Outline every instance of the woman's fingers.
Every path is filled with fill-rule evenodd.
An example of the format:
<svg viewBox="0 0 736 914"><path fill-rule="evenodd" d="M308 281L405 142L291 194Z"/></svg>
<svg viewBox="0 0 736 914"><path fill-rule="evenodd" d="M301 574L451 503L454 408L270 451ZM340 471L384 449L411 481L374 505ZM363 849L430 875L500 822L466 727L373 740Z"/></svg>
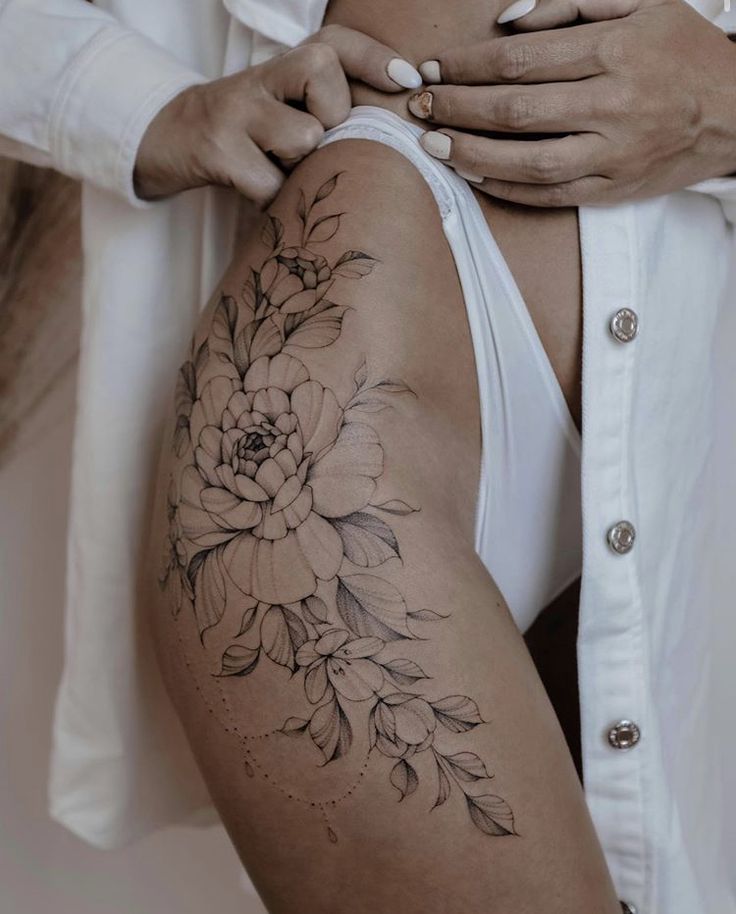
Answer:
<svg viewBox="0 0 736 914"><path fill-rule="evenodd" d="M513 133L562 133L592 129L598 107L596 90L581 94L572 83L551 83L531 86L498 86L480 87L437 85L409 99L409 108L416 117L451 127L490 132Z"/></svg>
<svg viewBox="0 0 736 914"><path fill-rule="evenodd" d="M514 23L513 28L524 31L552 29L577 22L598 22L628 16L642 5L640 0L540 0L535 4L527 0L518 0L504 10L497 19L499 25Z"/></svg>
<svg viewBox="0 0 736 914"><path fill-rule="evenodd" d="M492 197L527 206L551 208L590 205L610 202L614 188L614 182L602 176L590 176L558 184L540 185L498 181L491 179L487 180L482 187L483 191Z"/></svg>
<svg viewBox="0 0 736 914"><path fill-rule="evenodd" d="M266 204L274 197L285 178L274 159L289 167L317 147L326 130L344 121L352 105L348 78L359 79L388 93L421 86L421 75L392 49L356 31L338 26L328 26L306 43L264 63L235 74L187 89L166 105L151 122L138 151L134 178L137 192L142 198L153 199L207 184L233 186L260 204Z"/></svg>
<svg viewBox="0 0 736 914"><path fill-rule="evenodd" d="M272 98L266 98L250 119L249 134L260 149L289 165L295 164L315 149L324 135L325 130L322 123L315 115L298 109ZM273 125L278 125L276 130Z"/></svg>
<svg viewBox="0 0 736 914"><path fill-rule="evenodd" d="M358 31L339 25L327 25L307 41L306 45L317 43L327 45L336 53L341 65L348 77L361 81L384 92L397 92L403 89L419 88L423 82L418 70L389 47Z"/></svg>
<svg viewBox="0 0 736 914"><path fill-rule="evenodd" d="M297 47L265 64L264 86L277 100L297 102L304 105L308 111L318 119L325 128L334 127L346 118L351 106L350 89L337 52L330 46L317 42ZM280 129L280 124L275 122L272 129Z"/></svg>
<svg viewBox="0 0 736 914"><path fill-rule="evenodd" d="M495 139L443 130L424 134L420 141L425 150L455 168L465 177L479 184L481 179L530 184L558 184L597 174L598 152L600 141L596 134L577 134L561 138L526 141Z"/></svg>
<svg viewBox="0 0 736 914"><path fill-rule="evenodd" d="M275 198L285 179L283 172L267 156L249 136L244 136L237 146L230 144L224 148L219 148L206 164L205 179L197 183L202 184L215 184L233 187L247 198L264 208Z"/></svg>
<svg viewBox="0 0 736 914"><path fill-rule="evenodd" d="M439 55L437 60L425 62L419 66L425 81L430 84L479 85L560 81L573 81L600 74L605 70L605 62L601 58L601 38L605 37L602 25L595 23L538 34L515 35L490 39L474 44L449 49Z"/></svg>

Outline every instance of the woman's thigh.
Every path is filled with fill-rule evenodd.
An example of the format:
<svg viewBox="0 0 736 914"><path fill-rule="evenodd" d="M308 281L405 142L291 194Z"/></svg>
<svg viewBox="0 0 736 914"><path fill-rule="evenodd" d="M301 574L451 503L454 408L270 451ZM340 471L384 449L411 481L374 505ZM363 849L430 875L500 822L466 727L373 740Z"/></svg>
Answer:
<svg viewBox="0 0 736 914"><path fill-rule="evenodd" d="M300 167L256 236L240 250L201 321L180 375L158 489L152 552L165 552L159 587L151 587L150 611L163 674L218 806L241 853L280 912L304 897L304 910L344 910L345 896L330 879L365 880L380 860L385 879L351 906L357 911L374 909L408 885L424 887L403 905L407 911L478 910L494 893L500 909L572 890L566 874L587 856L589 902L605 879L574 770L553 712L503 599L473 550L473 526L481 448L476 370L460 285L432 196L417 173L400 155L376 144L349 140L324 149ZM477 836L513 834L512 815L521 816L528 841L497 848L505 862L502 876L485 866L491 847ZM427 821L427 803L408 802L397 809L383 788L385 777L401 796L438 788L437 813ZM372 705L394 708L411 700L411 712L380 711L378 751L369 741ZM451 887L458 867L475 874L459 898ZM432 859L436 885L425 883L426 859ZM562 874L560 887L545 880L550 872ZM493 776L485 769L484 754L495 760ZM555 792L546 783L550 770L557 772ZM568 829L570 844L550 839ZM324 829L337 848L323 847ZM456 783L450 804L448 771Z"/></svg>

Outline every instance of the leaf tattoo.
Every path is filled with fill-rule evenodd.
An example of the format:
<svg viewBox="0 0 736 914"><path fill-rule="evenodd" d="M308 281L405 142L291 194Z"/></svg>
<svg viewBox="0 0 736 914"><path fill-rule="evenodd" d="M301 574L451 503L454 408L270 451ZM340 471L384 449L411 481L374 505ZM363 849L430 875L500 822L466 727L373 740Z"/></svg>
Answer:
<svg viewBox="0 0 736 914"><path fill-rule="evenodd" d="M339 578L337 593L337 611L348 629L362 636L374 635L385 641L390 641L413 637L408 625L406 604L399 590L391 583L374 575L360 574Z"/></svg>
<svg viewBox="0 0 736 914"><path fill-rule="evenodd" d="M399 791L401 800L410 795L417 789L419 782L416 770L404 759L400 759L391 771L390 776L390 783Z"/></svg>
<svg viewBox="0 0 736 914"><path fill-rule="evenodd" d="M379 518L366 512L355 512L343 518L336 518L333 523L341 537L346 558L354 564L365 568L379 566L389 559L400 556L398 542L391 528Z"/></svg>
<svg viewBox="0 0 736 914"><path fill-rule="evenodd" d="M260 236L268 254L235 296L223 293L213 311L206 340L192 350L177 378L172 449L179 462L167 494L168 529L159 584L169 592L173 616L193 618L203 648L211 630L225 626L231 635L212 675L219 679L244 680L279 666L287 671L309 707L306 717L290 716L274 734L310 742L324 766L350 754L357 726L366 727L358 707L366 707L369 756L392 761L387 778L402 802L420 791L420 774L414 758L426 752L436 772L434 809L443 806L457 789L464 796L470 821L485 836L515 835L513 811L503 798L484 791L492 776L477 753L456 749L457 739L484 723L475 700L460 694L429 699L415 690L435 681L411 656L411 645L419 639L412 627L443 623L450 615L425 607L410 609L400 589L386 577L387 569L402 568L401 549L391 518L408 518L420 510L400 498L373 501L384 467L384 447L367 417L390 407L394 397L417 396L400 378L372 378L365 360L354 373L352 395L345 401L310 372L303 359L311 351L333 346L339 341L349 307L338 303L340 284L367 278L380 262L366 251L347 249L332 263L315 248L337 236L344 213L329 211L329 202L339 185L340 172L323 183L309 199L302 189L298 199L299 238L287 240L283 222L268 215ZM337 842L337 834L328 826L329 841ZM245 771L254 774L250 757Z"/></svg>
<svg viewBox="0 0 736 914"><path fill-rule="evenodd" d="M514 822L512 810L506 802L501 797L493 795L485 795L476 797L466 796L466 801L471 818L476 827L488 835L499 836L514 834Z"/></svg>
<svg viewBox="0 0 736 914"><path fill-rule="evenodd" d="M243 676L247 675L253 671L259 659L260 651L236 644L229 647L222 656L222 663L220 675L235 676Z"/></svg>

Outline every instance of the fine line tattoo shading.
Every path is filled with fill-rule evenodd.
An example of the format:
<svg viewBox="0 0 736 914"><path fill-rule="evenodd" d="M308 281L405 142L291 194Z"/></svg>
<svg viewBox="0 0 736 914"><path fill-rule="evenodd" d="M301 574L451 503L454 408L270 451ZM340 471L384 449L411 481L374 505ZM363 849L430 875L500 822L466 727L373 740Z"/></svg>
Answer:
<svg viewBox="0 0 736 914"><path fill-rule="evenodd" d="M324 766L350 753L356 726L367 726L369 759L377 754L392 761L388 778L402 801L420 786L414 757L426 752L434 768L434 808L446 803L455 787L463 794L472 823L487 836L515 835L513 812L504 799L486 790L490 776L482 759L472 751L448 752L443 736L462 734L484 724L475 700L465 695L432 698L419 688L432 679L409 655L423 625L435 630L450 616L425 608L411 610L398 587L384 576L384 566L401 564L401 550L389 518L410 516L420 510L399 499L374 501L384 466L384 449L369 416L390 407L391 398L417 396L401 380L371 377L365 361L354 374L352 394L344 398L313 376L303 361L308 353L337 343L348 307L331 300L338 281L368 277L379 261L361 250L347 250L332 264L313 247L336 237L343 213L326 211L338 183L340 172L320 186L309 203L301 190L297 210L301 226L298 244L286 244L281 221L270 215L261 238L270 251L259 270L252 270L238 298L223 294L214 310L208 335L179 370L173 449L180 462L170 481L167 500L169 526L160 584L168 593L174 617L185 607L192 613L203 650L207 632L237 613L236 635L220 655L212 675L244 680L265 662L288 669L311 708L306 717L290 717L271 732L312 742Z"/></svg>

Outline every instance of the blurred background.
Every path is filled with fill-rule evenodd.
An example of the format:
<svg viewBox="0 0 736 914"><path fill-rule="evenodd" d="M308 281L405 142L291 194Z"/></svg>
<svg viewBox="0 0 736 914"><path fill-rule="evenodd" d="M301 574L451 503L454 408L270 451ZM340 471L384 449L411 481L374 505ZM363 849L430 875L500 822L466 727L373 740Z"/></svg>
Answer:
<svg viewBox="0 0 736 914"><path fill-rule="evenodd" d="M222 828L167 828L119 852L93 850L47 816L46 795L53 703L62 665L65 545L80 313L81 257L79 223L79 186L55 173L0 159L0 628L0 914L164 914L198 914L205 910L225 914L263 914L264 909L242 880L242 868Z"/></svg>
<svg viewBox="0 0 736 914"><path fill-rule="evenodd" d="M46 790L54 696L61 672L66 524L80 313L79 187L71 181L53 173L0 159L0 587L0 824L0 914L122 914L176 911L183 914L214 910L221 914L263 914L263 906L245 889L239 863L222 828L169 828L120 852L95 851L47 817Z"/></svg>
<svg viewBox="0 0 736 914"><path fill-rule="evenodd" d="M239 863L222 828L163 830L119 852L96 851L47 817L46 786L54 695L61 672L66 520L79 329L81 264L78 185L56 174L0 159L0 626L0 902L0 914L114 914L215 911L219 914L263 914L264 908L245 886ZM736 8L721 20L728 31L736 31Z"/></svg>

